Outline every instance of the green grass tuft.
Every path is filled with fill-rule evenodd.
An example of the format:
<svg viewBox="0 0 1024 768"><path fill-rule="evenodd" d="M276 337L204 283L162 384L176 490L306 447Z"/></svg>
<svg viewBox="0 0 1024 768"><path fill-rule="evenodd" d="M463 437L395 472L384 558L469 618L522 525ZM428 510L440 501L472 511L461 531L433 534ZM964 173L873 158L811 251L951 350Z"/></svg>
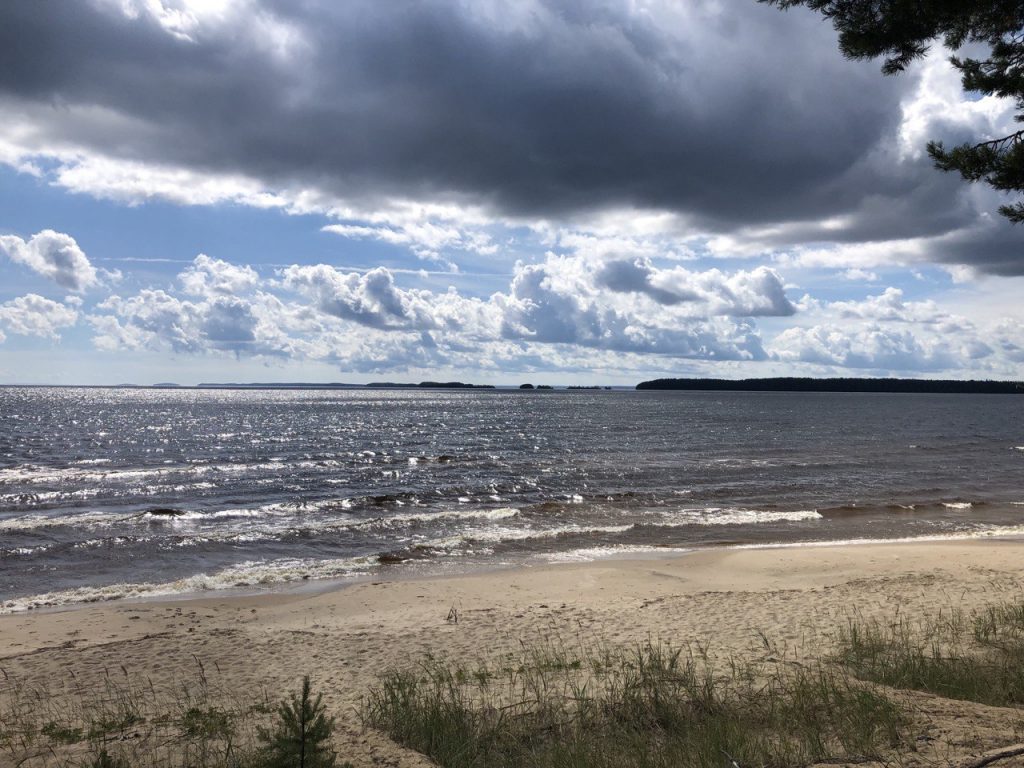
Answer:
<svg viewBox="0 0 1024 768"><path fill-rule="evenodd" d="M1024 704L1024 604L1006 604L988 608L967 617L957 614L912 624L904 620L886 624L875 621L854 620L849 622L839 636L838 658L859 678L899 688L927 691L947 698L972 701L995 706L1011 706Z"/></svg>
<svg viewBox="0 0 1024 768"><path fill-rule="evenodd" d="M666 768L670 766L718 768L732 759L740 765L797 766L820 760L879 758L898 744L907 719L902 709L884 696L826 666L759 669L734 663L726 674L719 676L705 660L666 645L648 644L625 653L582 654L576 658L529 649L505 669L488 672L485 679L429 657L417 670L385 674L364 704L364 720L406 746L424 753L446 768L465 768L533 766L540 768Z"/></svg>

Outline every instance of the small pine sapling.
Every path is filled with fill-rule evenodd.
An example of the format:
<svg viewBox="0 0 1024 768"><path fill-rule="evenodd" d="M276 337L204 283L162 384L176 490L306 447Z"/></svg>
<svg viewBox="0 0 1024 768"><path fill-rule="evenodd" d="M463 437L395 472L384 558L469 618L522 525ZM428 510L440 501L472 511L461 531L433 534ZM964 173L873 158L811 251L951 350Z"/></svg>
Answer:
<svg viewBox="0 0 1024 768"><path fill-rule="evenodd" d="M94 758L90 765L90 768L129 768L128 763L122 759L116 758L110 755L106 749L102 749Z"/></svg>
<svg viewBox="0 0 1024 768"><path fill-rule="evenodd" d="M327 716L322 701L322 693L312 696L310 679L308 675L303 678L301 694L291 696L290 701L282 701L279 705L274 729L260 729L259 738L262 743L267 768L335 768L336 754L330 747L329 741L335 726L335 720Z"/></svg>

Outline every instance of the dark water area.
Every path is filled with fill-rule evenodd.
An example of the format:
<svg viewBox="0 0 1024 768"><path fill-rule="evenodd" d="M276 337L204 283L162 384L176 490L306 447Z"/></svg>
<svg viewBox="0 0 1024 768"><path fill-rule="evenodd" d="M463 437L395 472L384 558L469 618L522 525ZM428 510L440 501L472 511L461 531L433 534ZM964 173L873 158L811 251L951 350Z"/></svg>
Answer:
<svg viewBox="0 0 1024 768"><path fill-rule="evenodd" d="M0 393L0 610L127 597L300 583L308 580L408 574L686 550L698 547L1009 535L1024 533L1024 397L995 395L568 391L285 391L1 388Z"/></svg>

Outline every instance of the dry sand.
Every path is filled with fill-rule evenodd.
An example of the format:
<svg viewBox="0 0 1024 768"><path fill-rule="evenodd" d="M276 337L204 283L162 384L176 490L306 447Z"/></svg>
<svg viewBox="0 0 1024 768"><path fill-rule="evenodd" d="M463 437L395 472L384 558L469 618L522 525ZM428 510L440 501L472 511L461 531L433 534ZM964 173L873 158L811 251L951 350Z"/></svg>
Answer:
<svg viewBox="0 0 1024 768"><path fill-rule="evenodd" d="M997 601L1024 598L1024 541L986 541L702 551L672 559L607 561L538 567L448 578L364 583L317 594L273 594L94 605L63 611L22 613L0 617L0 665L9 679L45 687L59 697L70 679L78 686L100 686L107 675L128 674L167 691L196 673L198 660L226 689L291 691L304 673L311 674L339 721L338 750L356 765L425 766L431 762L397 746L380 734L363 731L356 713L360 696L383 669L411 664L425 652L471 661L517 651L521 645L552 637L564 642L637 643L649 639L706 645L715 654L766 655L762 634L793 659L826 651L837 628L849 615L922 617L953 608L970 609ZM928 724L918 765L950 765L970 755L1020 739L1024 712L949 702L921 694L914 697ZM453 606L458 611L458 623L446 621ZM999 766L1024 765L1007 759Z"/></svg>

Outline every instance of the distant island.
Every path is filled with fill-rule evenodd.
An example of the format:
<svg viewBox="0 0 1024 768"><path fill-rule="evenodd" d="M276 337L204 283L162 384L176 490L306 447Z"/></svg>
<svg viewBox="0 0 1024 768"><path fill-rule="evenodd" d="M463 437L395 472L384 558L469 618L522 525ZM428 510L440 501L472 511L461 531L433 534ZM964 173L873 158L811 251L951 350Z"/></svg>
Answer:
<svg viewBox="0 0 1024 768"><path fill-rule="evenodd" d="M674 390L800 392L932 393L1024 394L1024 383L1009 381L903 379L897 378L838 378L778 377L734 380L706 378L665 378L642 382L636 386L636 390Z"/></svg>

